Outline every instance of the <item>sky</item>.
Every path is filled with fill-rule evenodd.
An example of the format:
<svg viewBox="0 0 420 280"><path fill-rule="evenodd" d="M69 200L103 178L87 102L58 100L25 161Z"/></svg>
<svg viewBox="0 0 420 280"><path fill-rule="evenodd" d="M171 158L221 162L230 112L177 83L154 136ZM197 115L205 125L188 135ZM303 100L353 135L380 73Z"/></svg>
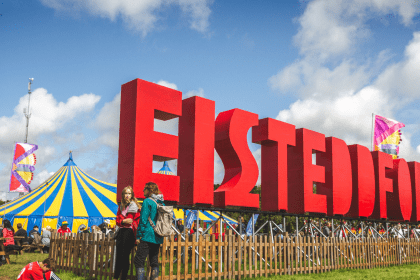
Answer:
<svg viewBox="0 0 420 280"><path fill-rule="evenodd" d="M98 0L94 1L74 0L0 0L0 199L13 199L17 194L8 192L14 143L24 141L26 121L22 110L28 105L27 78L33 78L28 142L39 146L32 187L36 187L47 179L65 163L71 149L76 164L90 175L107 182L116 183L117 176L120 91L122 84L138 78L179 90L184 98L196 95L216 101L216 114L236 107L258 114L260 119L269 117L345 140L347 144L358 144L371 147L372 112L404 123L400 156L408 161L420 161L420 0L376 0L250 1L190 0ZM167 122L155 121L155 130L177 135L177 120ZM223 164L215 151L215 183L221 183L224 175ZM249 136L249 145L259 165L261 160L260 146L251 142ZM170 161L171 170L176 171L176 161ZM154 163L155 172L163 163Z"/></svg>

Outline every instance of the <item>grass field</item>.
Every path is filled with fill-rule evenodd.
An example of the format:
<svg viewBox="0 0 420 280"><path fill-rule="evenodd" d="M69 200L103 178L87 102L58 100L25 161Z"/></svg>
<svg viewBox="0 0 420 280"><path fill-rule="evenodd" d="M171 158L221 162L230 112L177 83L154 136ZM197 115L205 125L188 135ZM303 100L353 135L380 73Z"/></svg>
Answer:
<svg viewBox="0 0 420 280"><path fill-rule="evenodd" d="M396 266L385 268L380 268L361 270L339 270L331 272L316 274L301 275L281 276L273 276L268 278L274 280L278 279L281 280L301 279L305 280L314 279L341 279L345 280L362 279L420 279L420 265L409 264L409 265ZM34 261L41 261L48 257L48 254L32 253L25 253L22 255L15 256L17 255L10 256L11 261L11 265L4 265L0 267L0 280L15 280L23 267L27 264ZM56 273L63 280L81 280L86 278L81 276L77 276L71 273ZM267 278L251 278L261 280Z"/></svg>
<svg viewBox="0 0 420 280"><path fill-rule="evenodd" d="M362 270L354 270L346 269L323 273L317 274L296 275L286 276L274 276L267 278L263 277L259 278L248 278L246 279L260 280L264 279L277 280L291 280L300 279L304 280L317 279L333 279L344 280L367 279L372 279L376 280L383 279L420 279L420 265L410 264L406 265L396 266L385 268L377 268Z"/></svg>
<svg viewBox="0 0 420 280"><path fill-rule="evenodd" d="M41 261L48 257L48 254L32 253L25 253L22 255L11 255L10 258L11 264L5 264L0 267L0 280L16 280L20 272L24 266L31 262L37 261ZM70 273L56 273L62 280L83 280L86 278L76 276Z"/></svg>

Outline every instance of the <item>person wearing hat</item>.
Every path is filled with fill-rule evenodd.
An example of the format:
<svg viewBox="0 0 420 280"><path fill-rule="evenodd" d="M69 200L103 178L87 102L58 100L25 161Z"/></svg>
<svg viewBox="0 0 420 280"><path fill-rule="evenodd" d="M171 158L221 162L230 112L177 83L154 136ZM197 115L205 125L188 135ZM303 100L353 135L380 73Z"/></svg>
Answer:
<svg viewBox="0 0 420 280"><path fill-rule="evenodd" d="M71 233L71 231L68 227L68 223L67 221L63 221L61 226L57 231L57 233L59 233L63 235L66 233Z"/></svg>

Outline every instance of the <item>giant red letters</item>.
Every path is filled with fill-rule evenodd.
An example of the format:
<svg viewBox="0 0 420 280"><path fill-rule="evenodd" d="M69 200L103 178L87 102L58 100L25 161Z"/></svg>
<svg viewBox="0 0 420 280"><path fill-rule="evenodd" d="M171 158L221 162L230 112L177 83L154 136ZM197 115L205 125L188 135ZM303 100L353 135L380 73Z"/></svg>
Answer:
<svg viewBox="0 0 420 280"><path fill-rule="evenodd" d="M352 179L352 202L348 216L355 217L362 217L367 218L372 214L375 203L375 179L373 159L372 158L371 153L368 148L360 145L349 145L349 150L351 159Z"/></svg>
<svg viewBox="0 0 420 280"><path fill-rule="evenodd" d="M288 210L287 198L288 194L287 189L288 185L287 168L287 145L295 145L295 126L273 119L267 118L259 120L259 127L253 127L252 134L252 142L261 144L261 210L266 211L271 211Z"/></svg>
<svg viewBox="0 0 420 280"><path fill-rule="evenodd" d="M252 127L252 142L261 144L261 210L270 212L285 211L295 214L312 213L383 219L420 222L420 162L406 163L404 159L392 160L392 156L381 152L370 152L368 148L358 145L347 146L343 140L332 137L325 139L324 135L304 128L296 130L293 125L269 118L258 120L258 115L238 109L221 112L215 121L215 105L213 101L198 97L193 97L183 101L181 92L138 79L122 85L121 102L117 200L121 200L121 192L124 187L132 184L137 198L143 198L143 189L146 182L155 181L167 200L184 205L214 205L219 208L233 206L260 208L258 195L250 193L258 180L258 166L248 146L247 135ZM178 159L178 176L156 174L152 173L153 160L160 161ZM179 134L175 136L154 131L154 119L167 120L179 117ZM214 162L214 147L218 153L225 167L225 175L221 186L213 192ZM316 164L311 163L316 152ZM313 192L315 181L317 193Z"/></svg>
<svg viewBox="0 0 420 280"><path fill-rule="evenodd" d="M315 150L321 152L325 152L325 135L306 129L302 128L297 130L296 131L296 147L288 146L288 177L289 175L288 200L289 212L301 214L306 212L317 213L326 213L327 209L326 201L326 197L327 196L313 193L313 183L318 182L325 183L325 168L322 166L312 164L312 151Z"/></svg>
<svg viewBox="0 0 420 280"><path fill-rule="evenodd" d="M213 185L214 177L214 146L215 124L214 118L215 116L215 103L216 102L195 96L182 101L182 117L179 122L179 145L178 174L180 178L180 204L185 205L202 204L213 205L213 193L214 189Z"/></svg>
<svg viewBox="0 0 420 280"><path fill-rule="evenodd" d="M168 120L180 116L182 112L182 93L178 91L174 90L142 80L137 79L122 85L121 91L120 134L119 151L118 174L118 186L117 199L121 200L121 192L123 188L129 185L133 187L136 197L144 198L143 191L145 184L150 181L157 183L160 189L165 195L165 200L175 201L179 201L179 177L152 173L152 168L153 160L159 161L175 159L178 158L178 137L154 131L154 118L162 120Z"/></svg>
<svg viewBox="0 0 420 280"><path fill-rule="evenodd" d="M374 163L375 175L375 203L374 210L371 217L377 219L387 219L387 197L386 192L393 192L392 179L386 178L386 169L390 169L394 167L393 166L392 156L382 152L379 151L375 152L371 152L373 159Z"/></svg>
<svg viewBox="0 0 420 280"><path fill-rule="evenodd" d="M215 148L223 163L225 170L225 175L222 184L215 192L215 205L220 207L233 206L239 206L259 208L259 198L258 194L250 194L258 179L258 166L248 146L247 139L247 132L253 126L258 125L258 115L238 109L233 109L228 111L222 112L217 116L215 127L216 132L215 139Z"/></svg>
<svg viewBox="0 0 420 280"><path fill-rule="evenodd" d="M326 153L316 153L316 160L317 164L325 167L325 183L317 183L317 193L327 195L327 213L329 216L338 215L345 215L349 210L351 204L352 192L352 185L351 162L348 148L345 142L339 138L329 137L325 139L326 149Z"/></svg>
<svg viewBox="0 0 420 280"><path fill-rule="evenodd" d="M386 194L387 200L387 215L389 219L400 221L402 220L409 221L411 217L412 207L412 199L411 188L410 175L408 166L407 162L403 159L397 159L393 161L393 169L389 170L386 170L386 174L388 177L393 179L393 192L389 192Z"/></svg>
<svg viewBox="0 0 420 280"><path fill-rule="evenodd" d="M411 222L416 222L420 221L420 163L418 162L409 162L408 164L410 172L411 183L412 195L412 211Z"/></svg>

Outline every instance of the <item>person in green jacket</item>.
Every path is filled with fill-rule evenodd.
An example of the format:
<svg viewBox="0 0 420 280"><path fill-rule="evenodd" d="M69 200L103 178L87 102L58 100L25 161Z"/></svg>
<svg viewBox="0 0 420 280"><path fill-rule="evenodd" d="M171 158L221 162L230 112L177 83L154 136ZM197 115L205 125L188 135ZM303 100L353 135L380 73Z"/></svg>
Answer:
<svg viewBox="0 0 420 280"><path fill-rule="evenodd" d="M163 202L163 194L161 194L156 183L150 182L145 184L144 195L146 198L144 201L141 209L139 225L137 231L136 237L137 247L136 255L134 261L135 267L136 265L137 280L146 280L144 267L146 258L149 255L150 265L152 269L151 280L158 279L159 273L158 259L160 244L163 244L163 237L157 235L148 219L150 218L156 226L157 218L157 203L164 205Z"/></svg>

